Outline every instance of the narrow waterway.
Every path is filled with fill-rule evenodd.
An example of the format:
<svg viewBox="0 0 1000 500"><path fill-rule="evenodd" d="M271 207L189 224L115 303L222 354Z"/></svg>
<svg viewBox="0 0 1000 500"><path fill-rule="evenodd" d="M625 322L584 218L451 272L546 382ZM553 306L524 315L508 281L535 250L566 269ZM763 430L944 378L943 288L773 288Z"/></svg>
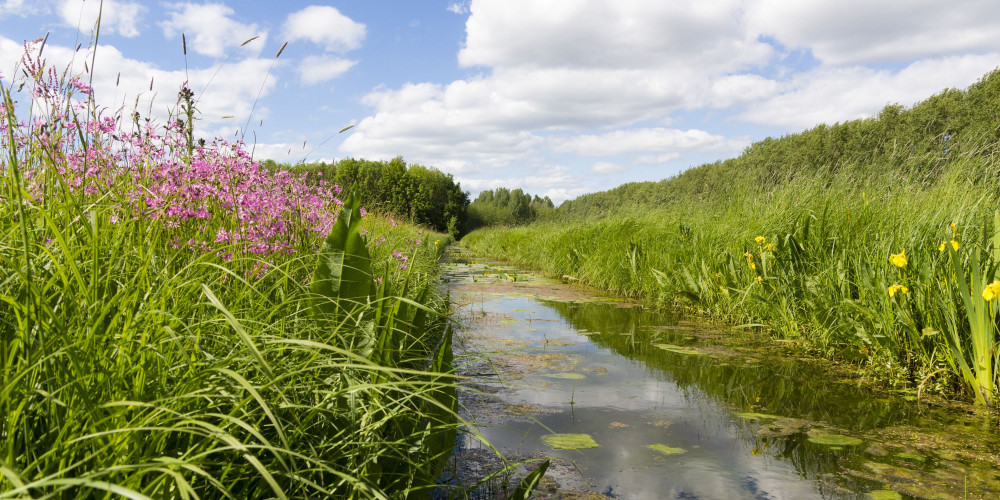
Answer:
<svg viewBox="0 0 1000 500"><path fill-rule="evenodd" d="M556 457L541 496L573 497L581 494L633 499L842 498L1000 498L1000 436L991 414L964 412L863 389L847 376L832 375L827 365L794 357L795 350L770 344L741 332L704 327L525 271L471 257L456 249L445 263L445 278L461 327L456 348L467 379L462 401L471 426L503 454L519 458ZM471 461L485 445L467 433L462 445Z"/></svg>

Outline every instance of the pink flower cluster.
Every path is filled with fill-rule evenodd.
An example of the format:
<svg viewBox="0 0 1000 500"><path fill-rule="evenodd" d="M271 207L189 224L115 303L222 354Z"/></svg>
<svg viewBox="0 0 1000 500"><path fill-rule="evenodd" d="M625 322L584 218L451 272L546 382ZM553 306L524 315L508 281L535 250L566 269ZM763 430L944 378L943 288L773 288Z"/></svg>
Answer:
<svg viewBox="0 0 1000 500"><path fill-rule="evenodd" d="M0 105L0 121L5 132L0 139L0 150L17 150L18 163L31 204L56 196L65 185L76 195L96 200L106 209L109 222L144 219L163 223L171 246L202 252L218 252L228 259L236 254L266 256L314 249L331 228L342 203L337 197L341 188L325 181L307 185L305 176L283 171L271 172L252 159L243 143L218 140L191 146L187 142L185 124L174 119L162 127L134 113L123 127L121 114L108 116L106 110L95 107L91 101L92 88L78 78L67 79L29 56L33 47L27 44L22 66L26 80L18 83L30 88L31 108L48 110L45 116L28 123L10 120L18 112Z"/></svg>

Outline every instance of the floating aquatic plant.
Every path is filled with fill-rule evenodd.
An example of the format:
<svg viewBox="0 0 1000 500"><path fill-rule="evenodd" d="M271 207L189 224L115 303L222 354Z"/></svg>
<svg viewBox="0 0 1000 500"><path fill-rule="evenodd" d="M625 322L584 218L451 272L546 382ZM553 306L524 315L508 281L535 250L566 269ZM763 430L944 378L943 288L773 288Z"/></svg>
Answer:
<svg viewBox="0 0 1000 500"><path fill-rule="evenodd" d="M662 444L651 444L646 447L668 455L674 455L686 453L687 450L677 447L673 447Z"/></svg>
<svg viewBox="0 0 1000 500"><path fill-rule="evenodd" d="M862 444L864 440L849 436L837 434L823 430L814 429L808 432L808 440L813 443L832 446L853 446Z"/></svg>
<svg viewBox="0 0 1000 500"><path fill-rule="evenodd" d="M587 434L570 434L552 434L544 436L541 438L544 443L553 448L560 449L568 449L572 450L594 448L600 446L597 442L593 440L591 436Z"/></svg>

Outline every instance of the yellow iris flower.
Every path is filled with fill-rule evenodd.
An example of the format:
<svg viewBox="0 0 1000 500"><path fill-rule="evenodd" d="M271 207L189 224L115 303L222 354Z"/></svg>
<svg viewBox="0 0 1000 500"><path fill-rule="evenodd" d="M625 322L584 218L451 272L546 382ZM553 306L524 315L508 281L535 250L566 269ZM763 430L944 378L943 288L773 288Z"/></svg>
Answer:
<svg viewBox="0 0 1000 500"><path fill-rule="evenodd" d="M907 294L909 289L904 285L894 284L888 288L888 294L891 299L896 293Z"/></svg>
<svg viewBox="0 0 1000 500"><path fill-rule="evenodd" d="M1000 294L1000 280L995 280L994 282L984 288L983 293L983 298L987 301L991 301L997 298Z"/></svg>
<svg viewBox="0 0 1000 500"><path fill-rule="evenodd" d="M908 262L905 253L905 248L898 254L891 254L889 260L892 265L902 268L906 266Z"/></svg>

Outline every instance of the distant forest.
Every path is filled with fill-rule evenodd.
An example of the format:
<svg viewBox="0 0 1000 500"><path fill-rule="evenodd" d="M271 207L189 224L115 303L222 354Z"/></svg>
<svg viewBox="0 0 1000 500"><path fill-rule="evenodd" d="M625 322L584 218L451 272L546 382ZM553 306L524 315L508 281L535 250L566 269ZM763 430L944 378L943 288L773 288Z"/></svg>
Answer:
<svg viewBox="0 0 1000 500"><path fill-rule="evenodd" d="M378 212L428 226L440 232L446 232L457 238L467 232L469 197L454 180L451 174L445 174L435 168L414 164L407 165L400 156L389 161L373 161L361 159L344 159L332 164L323 162L293 165L267 160L260 163L268 168L307 174L307 182L315 183L324 180L335 183L345 189L355 187L366 210Z"/></svg>

